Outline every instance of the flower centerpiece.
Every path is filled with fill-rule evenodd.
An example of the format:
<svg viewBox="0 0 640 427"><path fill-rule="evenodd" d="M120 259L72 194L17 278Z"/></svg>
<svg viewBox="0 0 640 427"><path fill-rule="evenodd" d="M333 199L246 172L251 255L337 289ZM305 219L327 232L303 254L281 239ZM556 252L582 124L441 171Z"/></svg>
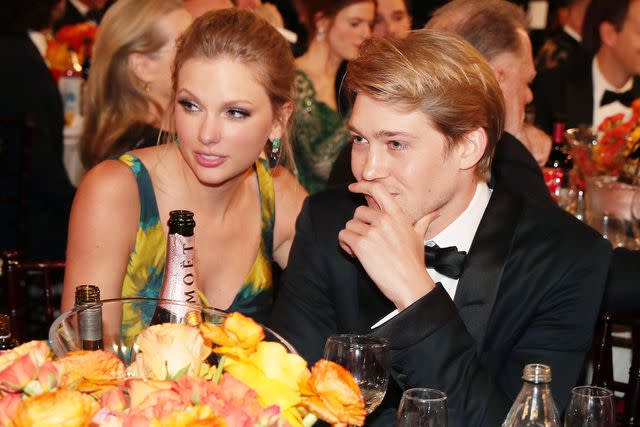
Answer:
<svg viewBox="0 0 640 427"><path fill-rule="evenodd" d="M56 78L69 72L80 73L84 64L91 55L98 31L98 27L94 23L89 21L73 25L64 26L59 29L54 36L48 39L47 50L47 59L53 73Z"/></svg>
<svg viewBox="0 0 640 427"><path fill-rule="evenodd" d="M28 426L120 426L124 427L201 426L268 426L272 427L311 426L318 418L337 426L363 425L365 416L364 401L358 386L348 371L333 362L321 360L310 369L300 356L288 352L281 343L265 341L264 329L251 319L237 313L231 313L220 326L205 322L197 326L182 324L164 324L151 326L142 331L136 339L134 359L128 367L114 354L104 351L74 351L56 359L45 342L31 341L0 355L0 425L17 427ZM220 356L217 365L210 363L215 355Z"/></svg>

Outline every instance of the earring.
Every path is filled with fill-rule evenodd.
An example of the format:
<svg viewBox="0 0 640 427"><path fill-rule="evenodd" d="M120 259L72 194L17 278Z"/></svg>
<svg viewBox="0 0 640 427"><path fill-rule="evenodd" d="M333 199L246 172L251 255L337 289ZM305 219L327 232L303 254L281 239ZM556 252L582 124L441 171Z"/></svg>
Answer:
<svg viewBox="0 0 640 427"><path fill-rule="evenodd" d="M179 136L176 132L174 139L174 143L175 141L176 145L180 146L180 141Z"/></svg>
<svg viewBox="0 0 640 427"><path fill-rule="evenodd" d="M280 150L281 143L281 139L279 138L274 138L272 142L271 143L271 150L269 154L269 167L273 169L274 168L278 165L281 153Z"/></svg>
<svg viewBox="0 0 640 427"><path fill-rule="evenodd" d="M316 41L320 42L324 41L325 37L325 29L323 28L319 28L317 31L316 37Z"/></svg>
<svg viewBox="0 0 640 427"><path fill-rule="evenodd" d="M144 88L145 92L149 93L150 92L152 83L151 82L147 82L146 84L145 82Z"/></svg>

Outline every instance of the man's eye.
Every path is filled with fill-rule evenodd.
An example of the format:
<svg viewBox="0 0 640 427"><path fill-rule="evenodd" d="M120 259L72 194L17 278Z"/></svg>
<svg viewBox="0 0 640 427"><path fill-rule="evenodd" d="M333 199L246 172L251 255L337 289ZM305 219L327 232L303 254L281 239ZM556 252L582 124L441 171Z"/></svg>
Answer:
<svg viewBox="0 0 640 427"><path fill-rule="evenodd" d="M186 112L195 112L199 110L199 109L198 105L188 100L184 99L181 99L177 101L183 108Z"/></svg>
<svg viewBox="0 0 640 427"><path fill-rule="evenodd" d="M389 140L388 145L392 150L394 150L399 151L397 150L402 150L406 147L405 146L403 143L396 141L390 141Z"/></svg>
<svg viewBox="0 0 640 427"><path fill-rule="evenodd" d="M366 141L363 137L356 135L352 135L352 140L354 144L359 144L357 145L365 144L366 142Z"/></svg>

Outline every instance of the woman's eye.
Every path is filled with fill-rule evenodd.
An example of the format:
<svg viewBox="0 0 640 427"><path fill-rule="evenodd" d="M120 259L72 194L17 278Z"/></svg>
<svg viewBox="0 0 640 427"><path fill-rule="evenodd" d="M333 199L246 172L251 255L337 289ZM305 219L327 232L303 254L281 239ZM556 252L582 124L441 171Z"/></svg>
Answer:
<svg viewBox="0 0 640 427"><path fill-rule="evenodd" d="M246 111L239 109L232 108L232 109L227 110L227 114L233 118L236 119L242 119L248 117L250 114Z"/></svg>
<svg viewBox="0 0 640 427"><path fill-rule="evenodd" d="M183 109L187 112L195 112L199 110L199 109L198 105L190 101L185 99L182 99L177 102L183 107Z"/></svg>

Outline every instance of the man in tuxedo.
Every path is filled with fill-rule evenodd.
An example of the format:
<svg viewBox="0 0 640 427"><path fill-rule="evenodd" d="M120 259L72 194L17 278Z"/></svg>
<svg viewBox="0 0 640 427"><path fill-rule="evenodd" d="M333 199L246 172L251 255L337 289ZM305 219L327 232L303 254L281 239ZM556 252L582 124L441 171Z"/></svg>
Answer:
<svg viewBox="0 0 640 427"><path fill-rule="evenodd" d="M587 10L583 28L584 46L588 55L581 59L541 74L534 84L536 115L536 123L544 130L550 130L555 122L565 122L569 128L581 125L591 125L598 126L605 118L618 113L631 114L631 101L640 96L640 56L637 51L640 47L640 37L637 30L640 25L640 0L592 0Z"/></svg>
<svg viewBox="0 0 640 427"><path fill-rule="evenodd" d="M410 0L376 0L376 16L372 32L374 36L384 37L389 36L403 37L411 30L412 24L412 18L410 14Z"/></svg>
<svg viewBox="0 0 640 427"><path fill-rule="evenodd" d="M553 371L552 391L561 412L575 383L589 345L603 290L611 249L606 240L565 212L514 193L498 179L491 190L488 185L492 155L504 123L503 96L491 66L464 40L448 32L420 30L403 39L372 39L364 43L360 57L349 64L345 85L355 100L349 126L353 135L352 169L357 181L346 189L334 189L312 195L306 201L297 222L297 230L274 309L271 326L289 340L310 363L321 357L326 337L339 333L363 333L388 338L391 347L392 377L384 402L369 418L368 425L393 425L401 391L411 387L433 387L448 394L449 426L497 426L503 421L522 384L521 375L524 364L537 362L550 365Z"/></svg>

